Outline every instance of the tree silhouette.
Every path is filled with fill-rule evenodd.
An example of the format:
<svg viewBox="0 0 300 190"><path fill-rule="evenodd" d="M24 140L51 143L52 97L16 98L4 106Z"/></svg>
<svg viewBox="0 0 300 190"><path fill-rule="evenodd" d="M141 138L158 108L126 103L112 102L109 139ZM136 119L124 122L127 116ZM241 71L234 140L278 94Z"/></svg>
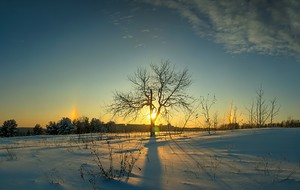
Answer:
<svg viewBox="0 0 300 190"><path fill-rule="evenodd" d="M89 118L85 116L82 116L74 120L73 121L73 125L74 125L76 129L76 133L79 134L87 133L91 132L90 127L90 125Z"/></svg>
<svg viewBox="0 0 300 190"><path fill-rule="evenodd" d="M70 134L74 132L75 131L74 126L72 123L71 119L67 117L63 117L57 124L58 130L58 134Z"/></svg>
<svg viewBox="0 0 300 190"><path fill-rule="evenodd" d="M270 110L269 106L264 98L264 91L261 84L261 87L257 90L256 95L257 93L256 102L256 111L255 109L256 117L256 122L257 126L262 127L265 123L269 117L270 115Z"/></svg>
<svg viewBox="0 0 300 190"><path fill-rule="evenodd" d="M58 133L58 125L55 123L57 122L51 121L46 125L46 130L47 134L52 135L57 135Z"/></svg>
<svg viewBox="0 0 300 190"><path fill-rule="evenodd" d="M4 121L4 122L1 128L0 129L0 136L7 137L13 137L17 135L17 124L15 120L13 119L9 120Z"/></svg>
<svg viewBox="0 0 300 190"><path fill-rule="evenodd" d="M149 107L150 132L150 136L155 136L155 130L154 132L155 122L160 115L167 112L168 109L172 109L177 111L180 109L189 109L192 97L187 94L186 89L191 85L191 78L187 69L180 71L175 71L175 67L171 65L169 61L162 61L160 65L150 64L150 70L145 68L138 68L134 76L129 77L129 81L133 84L133 90L127 93L116 91L113 97L114 98L113 102L109 107L109 111L115 116L120 116L124 118L131 117L136 120L144 107Z"/></svg>
<svg viewBox="0 0 300 190"><path fill-rule="evenodd" d="M277 105L277 99L275 96L270 102L271 106L270 111L270 124L274 124L273 123L275 116L277 116L279 112L280 108L281 107Z"/></svg>
<svg viewBox="0 0 300 190"><path fill-rule="evenodd" d="M271 101L270 99L270 104L267 103L265 98L264 97L264 91L262 85L260 85L260 87L256 92L256 97L255 101L252 101L251 107L247 109L249 113L249 124L252 125L256 124L256 126L261 127L265 125L267 120L270 118L270 124L273 124L274 118L278 115L280 108L281 107L277 105L277 100L275 96Z"/></svg>
<svg viewBox="0 0 300 190"><path fill-rule="evenodd" d="M33 129L33 134L36 135L42 135L43 133L43 129L40 124L36 124L34 128Z"/></svg>
<svg viewBox="0 0 300 190"><path fill-rule="evenodd" d="M211 130L212 122L211 113L210 113L212 106L216 103L217 99L216 99L214 94L213 98L210 98L209 94L208 93L207 97L200 97L200 102L202 109L202 115L204 116L206 125L207 125L209 135L210 133L211 135Z"/></svg>
<svg viewBox="0 0 300 190"><path fill-rule="evenodd" d="M94 118L92 118L90 122L90 131L93 132L103 132L103 129L104 123L98 119Z"/></svg>

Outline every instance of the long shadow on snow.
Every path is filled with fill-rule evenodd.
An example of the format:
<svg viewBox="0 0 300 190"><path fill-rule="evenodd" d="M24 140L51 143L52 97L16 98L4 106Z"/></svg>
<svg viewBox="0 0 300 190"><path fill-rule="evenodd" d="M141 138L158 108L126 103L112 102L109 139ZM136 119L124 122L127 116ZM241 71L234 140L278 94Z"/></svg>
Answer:
<svg viewBox="0 0 300 190"><path fill-rule="evenodd" d="M162 184L162 169L160 160L158 152L158 147L166 143L164 142L157 142L157 138L154 137L149 139L149 142L144 145L148 148L147 156L147 160L146 158L143 171L143 180L141 184L139 185L141 189L146 190L150 189L161 190L163 189Z"/></svg>

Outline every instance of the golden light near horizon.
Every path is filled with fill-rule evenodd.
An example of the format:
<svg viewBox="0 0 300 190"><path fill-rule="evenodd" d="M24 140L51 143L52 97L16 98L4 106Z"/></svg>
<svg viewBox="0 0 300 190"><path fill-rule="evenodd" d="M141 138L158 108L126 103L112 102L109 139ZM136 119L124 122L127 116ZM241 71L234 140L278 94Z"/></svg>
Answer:
<svg viewBox="0 0 300 190"><path fill-rule="evenodd" d="M73 120L78 118L78 110L76 106L75 106L72 111L71 114L71 119Z"/></svg>
<svg viewBox="0 0 300 190"><path fill-rule="evenodd" d="M234 117L234 113L233 115L232 110L230 110L229 113L228 120L229 118L229 123L233 123Z"/></svg>

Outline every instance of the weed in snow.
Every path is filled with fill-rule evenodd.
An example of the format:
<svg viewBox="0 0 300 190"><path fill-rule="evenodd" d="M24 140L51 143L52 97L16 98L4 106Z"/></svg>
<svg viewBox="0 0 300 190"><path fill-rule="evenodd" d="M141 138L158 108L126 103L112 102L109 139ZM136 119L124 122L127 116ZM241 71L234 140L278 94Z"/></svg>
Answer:
<svg viewBox="0 0 300 190"><path fill-rule="evenodd" d="M258 171L262 171L264 175L270 175L270 166L272 161L271 158L271 153L269 153L266 155L258 158L261 160L258 161L256 166L255 167L256 170Z"/></svg>
<svg viewBox="0 0 300 190"><path fill-rule="evenodd" d="M7 153L7 161L10 161L17 160L17 156L12 150L12 149L7 147L6 149Z"/></svg>
<svg viewBox="0 0 300 190"><path fill-rule="evenodd" d="M210 173L213 175L211 176L214 181L216 178L216 173L220 165L220 161L221 162L217 157L218 156L210 156Z"/></svg>
<svg viewBox="0 0 300 190"><path fill-rule="evenodd" d="M272 159L271 154L272 153L269 153L265 156L259 157L259 161L257 163L255 167L255 170L260 171L262 171L265 176L270 176L272 179L272 183L280 182L290 180L299 170L300 172L300 159L299 162L299 167L293 168L292 170L284 168L283 165L283 161L279 160L279 161ZM286 161L286 158L283 160Z"/></svg>
<svg viewBox="0 0 300 190"><path fill-rule="evenodd" d="M99 173L92 172L94 171L90 168L89 168L88 164L85 163L81 165L79 170L81 178L85 181L86 181L86 177L88 181L92 187L93 190L99 189L98 188L96 188L100 185L96 182L101 180L97 180L97 177L101 177L97 174Z"/></svg>
<svg viewBox="0 0 300 190"><path fill-rule="evenodd" d="M60 176L58 170L56 168L52 168L54 169L51 169L49 173L47 174L47 178L50 184L58 185L62 185L64 182L63 178Z"/></svg>
<svg viewBox="0 0 300 190"><path fill-rule="evenodd" d="M101 177L108 180L117 180L121 181L128 182L133 169L138 158L141 153L140 149L136 149L137 153L133 151L129 151L123 150L123 144L119 145L120 151L118 151L119 155L119 160L116 155L112 146L111 145L110 141L106 141L108 153L107 154L107 158L106 163L103 155L100 155L96 148L93 149L91 153L94 155L94 160L98 167L97 171L94 170L86 164L81 165L79 170L81 178L85 181L87 178L93 189L97 189L97 180ZM120 165L117 168L116 165ZM107 165L109 167L104 167ZM140 170L142 169L136 167ZM108 160L108 165L107 163Z"/></svg>

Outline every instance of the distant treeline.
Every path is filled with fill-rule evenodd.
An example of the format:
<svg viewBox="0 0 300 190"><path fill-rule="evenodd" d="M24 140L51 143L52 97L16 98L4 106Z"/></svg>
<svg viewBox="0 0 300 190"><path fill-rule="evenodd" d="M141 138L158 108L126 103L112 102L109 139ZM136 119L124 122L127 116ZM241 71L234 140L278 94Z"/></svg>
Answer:
<svg viewBox="0 0 300 190"><path fill-rule="evenodd" d="M90 120L86 117L84 117L72 121L68 118L63 118L57 122L50 121L44 129L37 123L34 128L17 128L17 122L14 120L8 120L4 122L0 129L0 136L3 137L24 136L35 135L57 135L72 134L95 133L121 133L144 132L149 132L150 126L146 124L117 124L112 121L106 123L102 122L98 119L94 118ZM223 130L246 129L255 128L278 127L285 128L300 128L300 120L288 120L280 123L276 123L263 125L245 124L232 123L228 124L223 124L211 130L216 130L214 131ZM168 131L180 133L186 131L205 131L209 129L207 128L196 127L192 128L186 128L176 127L170 124L166 125L159 125L155 128L157 132L164 132Z"/></svg>
<svg viewBox="0 0 300 190"><path fill-rule="evenodd" d="M276 123L260 125L252 124L241 124L237 123L223 124L218 127L219 130L225 130L242 129L259 128L265 128L269 127L270 128L274 127L287 128L300 128L300 120L286 120L288 121L283 121L280 123Z"/></svg>

